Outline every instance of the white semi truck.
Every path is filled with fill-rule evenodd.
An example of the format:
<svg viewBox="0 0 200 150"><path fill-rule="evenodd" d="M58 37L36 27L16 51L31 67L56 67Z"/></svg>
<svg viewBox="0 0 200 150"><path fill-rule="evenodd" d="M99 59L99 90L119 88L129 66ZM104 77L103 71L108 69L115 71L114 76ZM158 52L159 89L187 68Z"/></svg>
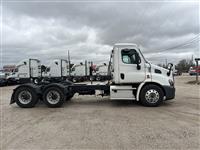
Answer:
<svg viewBox="0 0 200 150"><path fill-rule="evenodd" d="M105 95L110 96L110 100L131 100L140 101L143 105L148 106L159 106L163 101L175 98L175 91L173 73L172 69L173 65L169 64L167 69L154 65L148 62L144 57L137 45L133 44L125 43L115 44L111 53L110 65L111 77L112 77L111 81L106 84L93 85L79 84L74 84L70 82L56 83L47 83L38 85L32 84L25 84L21 85L14 89L11 99L11 104L16 103L21 107L26 108L34 107L38 100L42 100L49 107L61 107L65 101L70 99L76 92L80 95L90 94L91 95L95 94L96 91L100 92L103 97Z"/></svg>
<svg viewBox="0 0 200 150"><path fill-rule="evenodd" d="M41 70L41 65L40 60L36 59L25 59L16 64L16 68L14 72L12 72L8 77L7 75L7 80L8 84L11 83L23 83L32 82L37 83L39 78L41 78L42 75Z"/></svg>
<svg viewBox="0 0 200 150"><path fill-rule="evenodd" d="M6 74L6 73L2 71L2 73L0 70L0 86L4 86L7 85Z"/></svg>
<svg viewBox="0 0 200 150"><path fill-rule="evenodd" d="M95 69L95 80L98 81L102 81L108 80L112 79L110 78L108 65L106 63L102 63L104 64L97 65Z"/></svg>
<svg viewBox="0 0 200 150"><path fill-rule="evenodd" d="M71 81L75 82L84 81L88 79L89 79L90 75L90 65L86 60L84 64L82 62L79 64L75 64L72 66L70 75Z"/></svg>
<svg viewBox="0 0 200 150"><path fill-rule="evenodd" d="M48 80L54 82L62 80L65 80L69 75L69 62L67 60L63 59L54 59L56 60L52 60L48 66L47 66L45 71L44 71L42 75L44 79L45 78L48 78Z"/></svg>

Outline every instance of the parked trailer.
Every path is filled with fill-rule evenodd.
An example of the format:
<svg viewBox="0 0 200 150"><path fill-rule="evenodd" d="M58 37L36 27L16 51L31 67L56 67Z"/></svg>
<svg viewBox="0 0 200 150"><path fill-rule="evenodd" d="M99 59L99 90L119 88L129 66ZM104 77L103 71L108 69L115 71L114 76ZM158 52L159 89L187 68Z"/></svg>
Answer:
<svg viewBox="0 0 200 150"><path fill-rule="evenodd" d="M94 95L96 91L100 91L102 96L106 95L110 97L111 100L133 100L140 101L143 105L148 106L158 106L165 100L173 99L175 96L175 92L174 81L173 77L172 64L169 64L169 69L165 69L161 67L152 64L147 61L146 60L138 47L134 44L123 43L121 44L115 44L111 53L110 66L112 80L106 84L102 85L86 85L74 84L70 82L54 83L44 83L40 85L28 84L21 85L14 89L11 100L10 104L17 103L21 107L29 108L35 106L39 99L43 100L45 104L49 107L61 107L65 101L70 99L75 93L79 93L79 95L86 95L84 94Z"/></svg>
<svg viewBox="0 0 200 150"><path fill-rule="evenodd" d="M8 76L7 76L6 80L7 79L8 84L17 83L27 83L29 82L38 83L38 81L41 77L42 76L41 69L41 65L40 60L36 59L29 58L31 59L25 59L19 62L16 66L16 67L15 71Z"/></svg>

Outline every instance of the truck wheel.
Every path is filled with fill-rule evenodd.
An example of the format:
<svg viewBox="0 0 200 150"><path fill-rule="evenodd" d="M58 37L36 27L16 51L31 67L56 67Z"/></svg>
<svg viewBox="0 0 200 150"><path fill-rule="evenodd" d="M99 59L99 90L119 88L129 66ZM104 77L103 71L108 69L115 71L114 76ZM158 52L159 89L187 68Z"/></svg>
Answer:
<svg viewBox="0 0 200 150"><path fill-rule="evenodd" d="M89 79L89 81L94 81L94 77L92 76L90 76Z"/></svg>
<svg viewBox="0 0 200 150"><path fill-rule="evenodd" d="M56 107L61 107L63 104L66 98L65 99L65 95L64 93L60 88L56 87L51 87L49 88L48 88L44 91L43 96L43 100L45 104L49 107L55 108Z"/></svg>
<svg viewBox="0 0 200 150"><path fill-rule="evenodd" d="M14 96L14 101L16 102L19 107L26 108L31 108L35 106L38 101L38 97L36 92L32 89L28 87L22 87L20 88L19 88L15 91Z"/></svg>
<svg viewBox="0 0 200 150"><path fill-rule="evenodd" d="M99 77L98 75L96 78L96 81L100 81L101 79L100 75Z"/></svg>
<svg viewBox="0 0 200 150"><path fill-rule="evenodd" d="M33 78L33 83L36 84L40 83L39 82L39 79L35 78L34 80Z"/></svg>
<svg viewBox="0 0 200 150"><path fill-rule="evenodd" d="M78 79L74 78L71 80L75 83L78 81L76 80Z"/></svg>
<svg viewBox="0 0 200 150"><path fill-rule="evenodd" d="M155 85L148 85L146 86L141 90L140 95L140 102L144 105L146 106L153 107L160 105L163 101L164 95L163 91L159 86Z"/></svg>

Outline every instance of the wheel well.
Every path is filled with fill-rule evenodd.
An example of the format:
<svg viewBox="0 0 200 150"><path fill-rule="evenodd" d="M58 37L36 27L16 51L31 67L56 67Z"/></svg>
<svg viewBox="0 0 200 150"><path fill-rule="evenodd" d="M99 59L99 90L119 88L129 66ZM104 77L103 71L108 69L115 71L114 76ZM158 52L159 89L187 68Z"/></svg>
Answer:
<svg viewBox="0 0 200 150"><path fill-rule="evenodd" d="M41 91L39 86L36 85L31 83L26 83L28 84L24 84L20 85L14 89L11 97L11 101L10 104L14 103L15 101L14 100L14 96L17 90L21 88L28 88L34 91L34 93L35 91L38 96L40 95L40 91Z"/></svg>
<svg viewBox="0 0 200 150"><path fill-rule="evenodd" d="M31 89L35 90L36 93L40 93L39 90L40 92L40 87L36 85L31 83L26 83L28 84L23 84L18 86L18 87L14 89L14 91L18 89L23 87L27 88L31 88Z"/></svg>
<svg viewBox="0 0 200 150"><path fill-rule="evenodd" d="M166 93L164 89L159 83L153 82L146 82L142 87L140 91L147 85L155 85L161 88L164 94L165 97L166 95Z"/></svg>
<svg viewBox="0 0 200 150"><path fill-rule="evenodd" d="M46 85L48 86L43 87L42 91L44 92L46 89L53 87L59 88L61 90L66 94L66 86L65 86L62 84L57 83L53 83L51 84Z"/></svg>

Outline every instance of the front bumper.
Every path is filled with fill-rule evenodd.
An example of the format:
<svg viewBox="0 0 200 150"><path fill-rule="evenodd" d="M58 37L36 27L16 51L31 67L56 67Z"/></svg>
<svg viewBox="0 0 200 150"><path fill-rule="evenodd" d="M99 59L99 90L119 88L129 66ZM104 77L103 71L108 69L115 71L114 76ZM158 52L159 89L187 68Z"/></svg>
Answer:
<svg viewBox="0 0 200 150"><path fill-rule="evenodd" d="M168 100L176 98L175 97L175 87L169 86L163 86L165 93L166 99L164 100Z"/></svg>

